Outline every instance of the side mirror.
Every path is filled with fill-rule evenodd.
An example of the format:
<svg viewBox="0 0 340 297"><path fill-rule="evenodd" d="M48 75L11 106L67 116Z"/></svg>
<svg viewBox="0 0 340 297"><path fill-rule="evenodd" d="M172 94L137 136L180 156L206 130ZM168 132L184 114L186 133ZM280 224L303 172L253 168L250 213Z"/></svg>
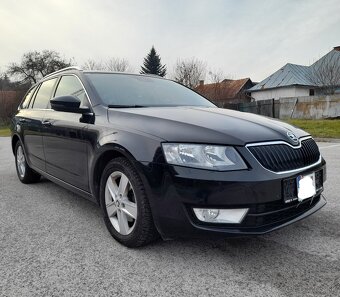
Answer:
<svg viewBox="0 0 340 297"><path fill-rule="evenodd" d="M76 97L69 95L65 96L59 96L54 98L50 100L51 107L53 110L66 112L81 113L81 114L89 112L89 108L80 108L81 101Z"/></svg>

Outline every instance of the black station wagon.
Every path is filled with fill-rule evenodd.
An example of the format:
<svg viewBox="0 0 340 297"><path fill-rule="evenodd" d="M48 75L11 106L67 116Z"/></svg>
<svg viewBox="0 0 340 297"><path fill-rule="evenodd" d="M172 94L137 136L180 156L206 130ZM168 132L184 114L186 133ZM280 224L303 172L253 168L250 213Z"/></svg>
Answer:
<svg viewBox="0 0 340 297"><path fill-rule="evenodd" d="M154 76L92 71L83 71L74 66L48 75L28 91L12 120L12 145L18 176L22 183L38 182L42 176L99 204L102 210L106 226L115 239L129 247L145 245L159 236L165 239L184 237L255 235L272 231L304 218L318 210L327 203L321 194L326 176L326 165L313 138L304 131L280 121L256 115L219 108L195 92L173 81Z"/></svg>

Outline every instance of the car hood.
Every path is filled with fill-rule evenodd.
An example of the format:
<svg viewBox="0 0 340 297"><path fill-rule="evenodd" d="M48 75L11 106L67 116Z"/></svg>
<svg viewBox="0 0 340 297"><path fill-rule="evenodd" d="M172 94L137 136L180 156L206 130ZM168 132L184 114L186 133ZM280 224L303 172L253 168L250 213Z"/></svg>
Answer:
<svg viewBox="0 0 340 297"><path fill-rule="evenodd" d="M274 119L253 114L218 108L192 107L148 107L144 108L135 108L113 109L108 109L108 118L115 128L126 129L143 132L169 142L186 142L237 145L244 145L248 143L266 141L281 140L293 143L287 135L288 130L293 132L298 138L309 135L304 131L290 125Z"/></svg>

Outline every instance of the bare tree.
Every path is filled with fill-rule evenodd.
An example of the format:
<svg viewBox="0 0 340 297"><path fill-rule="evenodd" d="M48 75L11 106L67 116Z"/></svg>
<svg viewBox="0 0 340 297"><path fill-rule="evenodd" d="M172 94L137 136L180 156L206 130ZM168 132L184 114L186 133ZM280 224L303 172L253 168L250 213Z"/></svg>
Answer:
<svg viewBox="0 0 340 297"><path fill-rule="evenodd" d="M325 94L334 94L336 90L340 85L340 52L336 51L333 51L328 54L310 66L310 71L308 77L311 82L316 86Z"/></svg>
<svg viewBox="0 0 340 297"><path fill-rule="evenodd" d="M208 74L210 82L211 82L211 87L209 90L209 94L204 92L204 90L203 89L202 95L203 95L212 100L215 100L220 98L223 92L224 86L225 88L225 83L223 82L224 78L224 74L222 70L219 69L219 70L212 71L214 70L210 70Z"/></svg>
<svg viewBox="0 0 340 297"><path fill-rule="evenodd" d="M225 76L222 70L220 69L216 70L210 70L208 73L209 78L210 82L216 84L214 83L219 83L223 80Z"/></svg>
<svg viewBox="0 0 340 297"><path fill-rule="evenodd" d="M41 78L48 74L71 65L72 60L67 60L61 57L59 53L54 51L48 50L44 50L41 52L35 51L31 51L24 54L20 63L12 63L9 65L7 73L12 76L15 76L21 79L24 84L28 82L32 84L37 82Z"/></svg>
<svg viewBox="0 0 340 297"><path fill-rule="evenodd" d="M193 57L193 58L181 60L182 59L178 59L174 68L174 71L173 76L174 80L190 88L195 88L199 83L199 81L204 79L206 75L206 70L207 68L206 63Z"/></svg>
<svg viewBox="0 0 340 297"><path fill-rule="evenodd" d="M8 75L5 73L3 73L0 69L0 91L5 91L10 89L11 85L12 85L10 80L9 79Z"/></svg>
<svg viewBox="0 0 340 297"><path fill-rule="evenodd" d="M82 65L82 69L87 70L106 70L105 68L105 64L101 61L97 61L93 59L89 59Z"/></svg>
<svg viewBox="0 0 340 297"><path fill-rule="evenodd" d="M106 63L105 64L106 67L105 67L108 71L125 72L132 72L132 68L127 60L123 58L117 58L111 57L113 58L108 59Z"/></svg>
<svg viewBox="0 0 340 297"><path fill-rule="evenodd" d="M132 69L127 59L121 58L115 58L113 57L103 61L101 60L98 61L93 59L88 59L84 64L82 67L85 70L92 70L109 71L124 72L131 71L131 68Z"/></svg>
<svg viewBox="0 0 340 297"><path fill-rule="evenodd" d="M208 74L209 79L210 83L209 88L198 88L198 92L199 92L203 95L211 100L215 101L216 100L222 100L224 97L227 89L230 88L230 83L233 79L233 76L230 74L224 74L224 72L220 69L216 70L210 70Z"/></svg>

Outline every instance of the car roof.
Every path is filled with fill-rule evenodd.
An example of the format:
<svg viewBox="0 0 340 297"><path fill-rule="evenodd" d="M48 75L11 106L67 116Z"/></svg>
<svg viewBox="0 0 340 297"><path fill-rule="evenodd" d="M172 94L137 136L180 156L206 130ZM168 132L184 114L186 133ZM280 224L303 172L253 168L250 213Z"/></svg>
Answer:
<svg viewBox="0 0 340 297"><path fill-rule="evenodd" d="M81 68L77 66L71 66L69 67L58 70L43 77L39 82L46 80L48 78L65 73L69 73L80 72L87 74L85 73L94 73L113 74L127 75L140 76L144 76L161 79L166 79L157 75L151 74L143 74L124 72L112 71L92 70L84 70Z"/></svg>

